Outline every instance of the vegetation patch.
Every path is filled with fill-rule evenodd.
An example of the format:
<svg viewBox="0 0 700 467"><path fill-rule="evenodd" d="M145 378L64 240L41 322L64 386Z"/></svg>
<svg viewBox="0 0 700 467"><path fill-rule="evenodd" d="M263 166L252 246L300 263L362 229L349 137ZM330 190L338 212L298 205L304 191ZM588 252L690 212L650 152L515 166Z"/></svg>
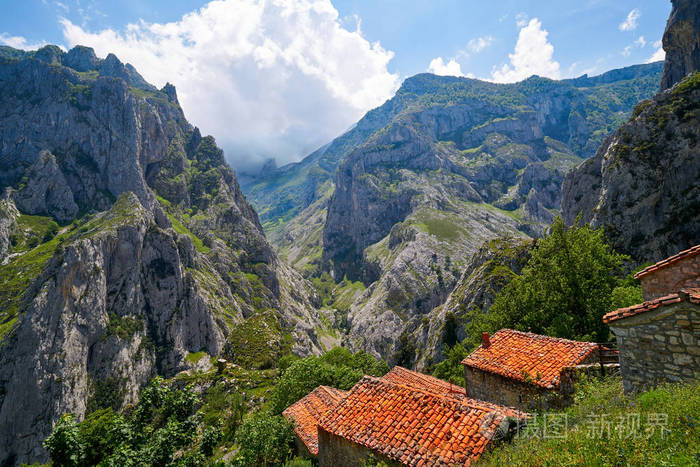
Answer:
<svg viewBox="0 0 700 467"><path fill-rule="evenodd" d="M11 236L11 241L13 248L13 253L22 252L26 251L51 240L55 237L59 230L59 226L51 217L22 214L17 219L17 229Z"/></svg>
<svg viewBox="0 0 700 467"><path fill-rule="evenodd" d="M234 327L227 339L226 348L224 352L226 358L248 369L258 369L273 368L277 359L291 351L292 341L291 335L284 333L280 325L272 311L256 312L242 323Z"/></svg>
<svg viewBox="0 0 700 467"><path fill-rule="evenodd" d="M130 341L137 332L143 330L145 327L145 319L141 316L133 316L129 315L123 316L119 316L113 313L110 313L106 332L103 336L103 339L108 337L114 335L125 341Z"/></svg>
<svg viewBox="0 0 700 467"><path fill-rule="evenodd" d="M59 238L55 237L51 240L36 247L14 258L5 265L0 266L0 340L1 342L14 325L19 314L24 296L30 284L43 270L45 265L57 250L61 242Z"/></svg>
<svg viewBox="0 0 700 467"><path fill-rule="evenodd" d="M210 252L210 248L204 245L202 240L194 234L172 214L166 211L166 214L171 222L174 230L179 234L186 235L190 237L196 250L200 253L206 254Z"/></svg>
<svg viewBox="0 0 700 467"><path fill-rule="evenodd" d="M623 393L620 377L611 377L603 380L595 379L584 380L578 387L574 405L563 411L536 414L529 427L525 428L512 442L502 444L478 460L477 465L498 465L521 466L542 465L563 466L598 465L666 465L673 466L696 465L700 455L700 388L699 384L667 385L630 397ZM545 436L549 421L554 419L567 422L565 427L559 426L555 436Z"/></svg>

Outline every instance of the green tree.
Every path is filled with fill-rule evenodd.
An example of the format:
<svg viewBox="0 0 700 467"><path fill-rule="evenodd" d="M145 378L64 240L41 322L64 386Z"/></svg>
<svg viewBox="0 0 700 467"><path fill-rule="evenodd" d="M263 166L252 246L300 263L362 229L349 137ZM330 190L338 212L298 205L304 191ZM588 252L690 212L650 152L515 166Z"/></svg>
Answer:
<svg viewBox="0 0 700 467"><path fill-rule="evenodd" d="M51 434L45 441L43 445L49 452L54 465L61 467L71 467L84 465L84 448L80 438L79 427L72 414L66 414L60 417Z"/></svg>
<svg viewBox="0 0 700 467"><path fill-rule="evenodd" d="M463 387L465 382L464 368L461 362L470 353L460 342L451 347L447 347L443 352L445 359L436 365L433 371L433 375L436 377Z"/></svg>
<svg viewBox="0 0 700 467"><path fill-rule="evenodd" d="M496 331L501 328L507 327L560 337L584 340L606 341L609 337L609 330L602 320L602 316L612 309L612 292L621 279L624 256L616 253L604 242L602 229L595 230L586 225L569 227L558 217L552 224L549 235L538 241L526 266L498 295L487 314L472 312L469 317L472 321L467 328L471 344L477 344L482 331Z"/></svg>
<svg viewBox="0 0 700 467"><path fill-rule="evenodd" d="M294 433L291 425L284 417L265 412L259 412L245 421L238 430L236 438L240 447L239 457L234 461L234 465L249 466L257 466L280 465L290 458L293 451Z"/></svg>
<svg viewBox="0 0 700 467"><path fill-rule="evenodd" d="M271 398L271 406L273 413L279 414L286 408L307 394L320 385L326 385L346 390L350 388L366 374L380 376L386 373L389 368L385 362L377 360L369 354L362 352L353 354L346 349L336 348L319 357L312 356L294 361L287 369L283 371L276 385Z"/></svg>

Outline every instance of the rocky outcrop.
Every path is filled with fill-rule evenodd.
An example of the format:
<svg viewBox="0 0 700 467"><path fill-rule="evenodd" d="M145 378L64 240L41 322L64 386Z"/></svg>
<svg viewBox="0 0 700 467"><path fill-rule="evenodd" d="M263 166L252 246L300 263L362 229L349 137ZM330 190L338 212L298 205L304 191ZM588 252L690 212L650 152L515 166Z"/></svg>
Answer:
<svg viewBox="0 0 700 467"><path fill-rule="evenodd" d="M50 214L62 223L72 220L77 214L79 210L67 181L57 163L55 156L46 150L40 152L36 162L30 166L26 172L20 187L14 195L14 202L21 211L30 214Z"/></svg>
<svg viewBox="0 0 700 467"><path fill-rule="evenodd" d="M156 374L169 376L190 367L188 353L205 352L212 357L225 352L230 359L257 365L248 353L252 339L279 343L267 354L265 364L288 350L304 356L336 342L317 333L325 327L312 302L315 294L299 274L280 262L267 242L257 215L241 192L235 176L212 137L204 137L186 121L172 84L158 91L112 54L102 61L84 46L66 53L51 45L36 52L0 51L0 187L7 195L0 203L0 371L0 465L47 460L41 443L60 414L70 411L80 417L97 408L110 406L117 409L134 402L143 384Z"/></svg>
<svg viewBox="0 0 700 467"><path fill-rule="evenodd" d="M700 69L700 6L696 0L672 0L673 7L663 37L663 45L666 55L661 83L661 91L668 89L692 72Z"/></svg>
<svg viewBox="0 0 700 467"><path fill-rule="evenodd" d="M66 241L47 264L42 274L31 285L32 290L25 295L24 315L20 325L4 342L0 359L0 385L3 389L0 401L1 450L16 462L47 458L40 443L50 432L53 423L61 414L70 412L82 417L91 409L104 404L118 408L135 401L140 387L157 373L171 373L183 368L186 352L202 350L214 356L222 349L225 338L222 327L217 324L206 295L201 292L194 273L187 271L195 264L184 264L180 259L195 256L192 243L178 237L172 230L162 230L156 225L152 214L144 208L133 194L126 192L108 213L102 213L86 224L87 230ZM216 306L232 306L230 301ZM240 311L234 318L241 321Z"/></svg>
<svg viewBox="0 0 700 467"><path fill-rule="evenodd" d="M11 238L13 233L16 229L16 221L19 216L19 212L9 196L0 199L0 264L4 264L7 255L11 252L12 246Z"/></svg>
<svg viewBox="0 0 700 467"><path fill-rule="evenodd" d="M579 214L583 221L605 229L606 236L617 250L630 255L638 262L654 262L698 243L700 228L700 189L697 182L700 172L700 74L695 73L677 85L640 104L636 109L633 118L607 139L596 155L567 176L563 186L563 215L566 222L573 223Z"/></svg>
<svg viewBox="0 0 700 467"><path fill-rule="evenodd" d="M660 93L650 100L643 101L635 108L632 118L605 141L595 156L567 175L563 188L562 212L565 222L573 223L579 215L584 222L605 229L606 236L617 250L628 254L638 262L655 262L698 243L700 228L700 193L697 182L700 171L700 75L697 71L700 67L700 12L696 1L673 0L673 8L664 33L663 44L666 54Z"/></svg>
<svg viewBox="0 0 700 467"><path fill-rule="evenodd" d="M485 242L468 262L457 283L443 304L430 312L413 334L413 338L417 344L416 367L423 370L444 359L443 352L445 345L455 345L447 341L451 338L459 343L466 338L465 327L468 312L476 310L486 313L492 304L498 292L514 278L528 262L533 242L516 238L501 237Z"/></svg>

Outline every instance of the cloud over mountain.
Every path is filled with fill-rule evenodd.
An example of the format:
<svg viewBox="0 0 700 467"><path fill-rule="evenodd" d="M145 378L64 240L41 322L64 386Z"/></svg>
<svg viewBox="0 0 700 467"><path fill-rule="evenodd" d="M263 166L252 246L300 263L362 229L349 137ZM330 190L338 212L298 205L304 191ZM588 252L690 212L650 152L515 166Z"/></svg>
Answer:
<svg viewBox="0 0 700 467"><path fill-rule="evenodd" d="M62 20L64 35L70 46L80 44L93 47L100 57L113 52L122 60L135 66L148 81L160 87L169 81L176 85L180 101L189 119L207 133L213 134L225 149L229 161L238 169L258 165L264 158L273 157L282 163L297 159L341 133L367 111L390 97L398 86L399 77L386 69L394 53L365 39L359 27L353 31L342 27L338 13L329 0L216 0L172 23L132 23L122 30L89 31L67 19Z"/></svg>
<svg viewBox="0 0 700 467"><path fill-rule="evenodd" d="M561 77L559 63L553 59L554 49L553 45L548 42L548 31L544 30L541 23L537 18L533 18L526 24L519 22L522 26L513 53L509 54L510 64L504 64L499 68L494 68L492 72L492 79L497 82L514 82L522 80L532 75L537 75L557 79Z"/></svg>

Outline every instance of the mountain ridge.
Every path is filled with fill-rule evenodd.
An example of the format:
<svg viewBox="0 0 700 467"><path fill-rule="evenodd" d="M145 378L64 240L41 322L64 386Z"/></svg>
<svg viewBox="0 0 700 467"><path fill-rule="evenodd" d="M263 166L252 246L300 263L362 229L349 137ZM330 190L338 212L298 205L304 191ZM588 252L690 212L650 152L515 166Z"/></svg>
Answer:
<svg viewBox="0 0 700 467"><path fill-rule="evenodd" d="M140 388L155 375L169 376L194 368L188 354L219 356L253 367L269 366L281 355L292 351L301 355L317 353L334 342L313 302L317 294L300 275L280 261L267 241L256 213L241 192L235 175L212 137L203 135L185 119L172 84L158 90L146 83L130 65L123 65L114 54L98 60L91 49L82 46L65 53L53 45L31 52L0 50L0 228L0 463L46 461L48 453L40 446L58 416L69 411L79 417L100 407L119 409L136 401ZM264 349L253 347L256 340L264 339Z"/></svg>

